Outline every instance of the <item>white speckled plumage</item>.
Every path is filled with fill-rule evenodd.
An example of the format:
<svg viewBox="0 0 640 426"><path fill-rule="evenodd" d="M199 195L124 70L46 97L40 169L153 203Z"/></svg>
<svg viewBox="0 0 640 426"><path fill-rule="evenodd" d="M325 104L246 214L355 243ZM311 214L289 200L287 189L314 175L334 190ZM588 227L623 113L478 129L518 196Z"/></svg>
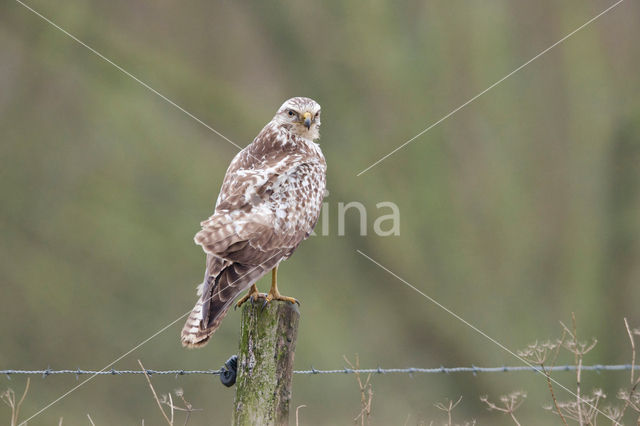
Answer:
<svg viewBox="0 0 640 426"><path fill-rule="evenodd" d="M201 223L202 228L193 239L207 254L205 278L199 289L199 298L182 331L181 339L184 346L197 347L205 344L218 327L235 298L264 275L290 256L300 243L310 235L318 219L326 185L326 162L319 146L314 141L319 138L320 107L313 99L298 97L287 100L280 108L272 120L265 126L252 143L239 152L232 161L227 171L218 197L213 215ZM311 119L308 128L302 119L306 112Z"/></svg>

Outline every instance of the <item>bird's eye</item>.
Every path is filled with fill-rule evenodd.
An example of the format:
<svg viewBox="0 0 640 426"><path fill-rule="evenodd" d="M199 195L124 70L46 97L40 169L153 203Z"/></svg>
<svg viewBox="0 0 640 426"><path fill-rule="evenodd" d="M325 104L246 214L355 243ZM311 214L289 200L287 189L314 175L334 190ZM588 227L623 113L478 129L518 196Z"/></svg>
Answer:
<svg viewBox="0 0 640 426"><path fill-rule="evenodd" d="M293 110L289 110L288 113L289 116L293 116L295 114Z"/></svg>
<svg viewBox="0 0 640 426"><path fill-rule="evenodd" d="M319 116L319 112L316 112L315 114L315 118L317 118Z"/></svg>

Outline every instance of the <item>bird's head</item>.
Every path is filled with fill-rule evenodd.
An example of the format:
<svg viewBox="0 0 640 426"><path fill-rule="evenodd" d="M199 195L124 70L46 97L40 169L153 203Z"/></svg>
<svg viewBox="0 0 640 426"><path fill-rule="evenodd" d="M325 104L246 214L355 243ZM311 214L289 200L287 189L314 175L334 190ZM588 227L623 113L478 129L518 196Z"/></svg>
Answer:
<svg viewBox="0 0 640 426"><path fill-rule="evenodd" d="M296 135L312 141L320 137L319 133L321 108L319 104L312 99L304 97L294 97L284 102L278 111L274 119L278 125L287 129L291 132Z"/></svg>

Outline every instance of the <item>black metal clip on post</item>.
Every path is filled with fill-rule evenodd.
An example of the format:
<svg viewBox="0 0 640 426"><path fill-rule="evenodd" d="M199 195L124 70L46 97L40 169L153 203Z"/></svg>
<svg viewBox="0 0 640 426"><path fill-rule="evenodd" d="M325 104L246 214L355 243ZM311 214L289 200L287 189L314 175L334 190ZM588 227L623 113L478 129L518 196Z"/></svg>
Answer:
<svg viewBox="0 0 640 426"><path fill-rule="evenodd" d="M234 385L236 381L237 369L237 359L238 359L237 355L232 355L225 363L223 367L220 370L220 379L222 384L227 387L230 387Z"/></svg>

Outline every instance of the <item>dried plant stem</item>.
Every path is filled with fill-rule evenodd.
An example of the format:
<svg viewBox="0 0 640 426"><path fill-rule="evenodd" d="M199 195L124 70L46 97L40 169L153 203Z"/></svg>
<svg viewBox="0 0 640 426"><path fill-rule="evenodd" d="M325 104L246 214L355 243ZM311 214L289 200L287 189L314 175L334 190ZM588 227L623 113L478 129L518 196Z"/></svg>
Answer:
<svg viewBox="0 0 640 426"><path fill-rule="evenodd" d="M147 371L144 367L140 360L138 360L138 362L142 370L151 390L160 410L161 411L163 416L169 425L169 426L173 426L173 423L166 414L152 384L149 375L148 376Z"/></svg>
<svg viewBox="0 0 640 426"><path fill-rule="evenodd" d="M581 378L582 358L582 353L576 350L574 354L575 363L576 367L576 378L577 382L576 387L576 399L577 405L578 419L579 425L583 425L582 407L581 390ZM572 314L573 338L576 344L577 349L578 342L577 329L575 313L573 311Z"/></svg>
<svg viewBox="0 0 640 426"><path fill-rule="evenodd" d="M635 341L626 317L624 319L625 326L630 340L632 352L632 360L631 365L630 382L632 386L634 383L634 376L635 364L636 356Z"/></svg>
<svg viewBox="0 0 640 426"><path fill-rule="evenodd" d="M30 378L28 378L26 384L25 389L22 395L22 396L16 406L16 412L15 419L17 423L19 411L21 406L24 401L29 389L30 383Z"/></svg>
<svg viewBox="0 0 640 426"><path fill-rule="evenodd" d="M630 406L635 409L632 405L632 399L635 393L640 382L640 377L636 380L634 375L635 371L636 351L635 344L635 340L633 334L629 325L626 316L624 320L626 330L628 334L632 351L632 359L631 366L630 379L631 387L627 398L625 398L625 403L621 411L621 418L629 407ZM638 426L640 426L640 416L637 422Z"/></svg>
<svg viewBox="0 0 640 426"><path fill-rule="evenodd" d="M306 407L306 405L301 405L297 407L296 408L296 412L295 416L296 422L296 426L299 426L299 410Z"/></svg>
<svg viewBox="0 0 640 426"><path fill-rule="evenodd" d="M550 375L550 371L546 371L543 365L541 364L544 372L547 379L547 383L551 394L554 405L559 416L563 422L565 426L568 426L567 422L562 413L560 412L553 388ZM566 329L563 329L563 331L554 355L551 367L555 366L560 350L566 338Z"/></svg>
<svg viewBox="0 0 640 426"><path fill-rule="evenodd" d="M576 369L576 378L577 382L576 387L576 398L579 423L581 426L584 424L582 412L582 408L581 387L581 375L582 361L582 356L576 356L577 360Z"/></svg>
<svg viewBox="0 0 640 426"><path fill-rule="evenodd" d="M524 398L526 398L526 393L517 391L508 395L502 396L498 399L502 402L503 406L498 406L497 404L490 401L487 396L481 397L480 398L481 401L487 404L489 410L493 410L501 412L510 416L513 421L517 426L522 426L518 420L515 415L515 411L522 405Z"/></svg>
<svg viewBox="0 0 640 426"><path fill-rule="evenodd" d="M556 364L557 359L559 355L560 350L565 341L566 337L566 329L563 328L563 331L560 339L557 341L558 343L551 365L553 368Z"/></svg>
<svg viewBox="0 0 640 426"><path fill-rule="evenodd" d="M549 388L553 403L557 413L565 426L568 426L568 424L560 409L559 408L558 404L552 384L550 375L550 371L545 368L544 364L541 363L541 367L544 373L547 380L548 388Z"/></svg>
<svg viewBox="0 0 640 426"><path fill-rule="evenodd" d="M21 406L24 401L29 389L30 383L30 378L28 378L26 384L25 389L19 401L16 401L15 392L10 388L6 391L0 394L0 399L8 405L11 409L11 426L17 426L18 422L19 414Z"/></svg>
<svg viewBox="0 0 640 426"><path fill-rule="evenodd" d="M172 407L184 412L185 410L186 414L185 421L183 425L184 426L186 426L190 418L192 411L197 411L197 409L194 410L192 404L187 401L184 397L183 391L179 390L181 391L176 393L180 398L182 400L185 407L184 409L179 407Z"/></svg>
<svg viewBox="0 0 640 426"><path fill-rule="evenodd" d="M511 412L509 413L512 419L517 426L521 426L521 425L515 416L513 412Z"/></svg>
<svg viewBox="0 0 640 426"><path fill-rule="evenodd" d="M170 422L173 426L174 422L174 414L175 412L172 397L170 392L168 395L169 401L170 411L171 413Z"/></svg>
<svg viewBox="0 0 640 426"><path fill-rule="evenodd" d="M452 412L461 401L462 400L462 396L460 396L458 400L454 403L452 400L448 400L448 404L446 405L443 403L438 403L434 404L435 407L441 410L446 412L448 417L447 426L453 426L452 419Z"/></svg>
<svg viewBox="0 0 640 426"><path fill-rule="evenodd" d="M363 383L359 371L360 366L358 353L355 356L355 365L351 363L345 355L343 357L352 370L353 370L360 389L361 397L361 412L353 420L357 423L359 419L361 426L369 423L369 419L371 412L372 400L373 394L372 385L370 384L371 374L368 375L366 380Z"/></svg>

